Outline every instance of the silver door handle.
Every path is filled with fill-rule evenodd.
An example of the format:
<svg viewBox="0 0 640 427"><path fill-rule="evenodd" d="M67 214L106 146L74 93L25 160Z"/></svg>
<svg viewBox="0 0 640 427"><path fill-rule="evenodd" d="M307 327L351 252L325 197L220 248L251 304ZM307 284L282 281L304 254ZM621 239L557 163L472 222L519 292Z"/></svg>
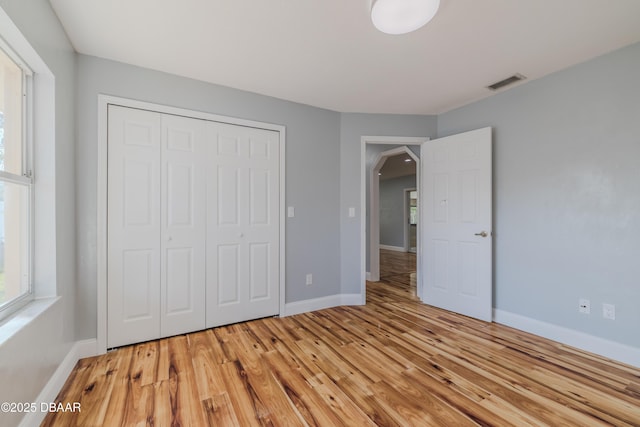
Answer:
<svg viewBox="0 0 640 427"><path fill-rule="evenodd" d="M489 234L485 231L483 231L479 233L475 233L475 236L480 236L484 238L486 238L488 235Z"/></svg>

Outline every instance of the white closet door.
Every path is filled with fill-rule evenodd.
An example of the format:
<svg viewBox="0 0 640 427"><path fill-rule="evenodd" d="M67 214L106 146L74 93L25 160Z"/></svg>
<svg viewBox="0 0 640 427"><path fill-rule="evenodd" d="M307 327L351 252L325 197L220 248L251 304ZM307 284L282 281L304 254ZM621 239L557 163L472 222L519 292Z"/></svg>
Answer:
<svg viewBox="0 0 640 427"><path fill-rule="evenodd" d="M160 132L161 114L114 106L109 106L108 111L108 294L108 348L158 338L160 334L160 251L161 196L160 185L161 143Z"/></svg>
<svg viewBox="0 0 640 427"><path fill-rule="evenodd" d="M274 315L279 312L279 134L273 131L216 123L209 123L207 185L207 327L215 326Z"/></svg>
<svg viewBox="0 0 640 427"><path fill-rule="evenodd" d="M205 253L206 165L206 121L171 115L162 115L162 209L161 246L162 250L161 263L161 336L169 336L199 330L205 328Z"/></svg>
<svg viewBox="0 0 640 427"><path fill-rule="evenodd" d="M279 132L270 131L109 105L108 133L108 347L114 347L241 321L279 314L279 251L280 233Z"/></svg>

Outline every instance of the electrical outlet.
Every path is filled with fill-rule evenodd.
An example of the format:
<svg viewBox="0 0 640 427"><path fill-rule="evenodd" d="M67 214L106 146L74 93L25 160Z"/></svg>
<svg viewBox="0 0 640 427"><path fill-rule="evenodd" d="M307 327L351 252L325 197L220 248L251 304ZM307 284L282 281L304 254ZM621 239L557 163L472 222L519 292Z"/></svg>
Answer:
<svg viewBox="0 0 640 427"><path fill-rule="evenodd" d="M306 284L307 286L312 285L313 281L313 279L312 274L307 274L306 277Z"/></svg>
<svg viewBox="0 0 640 427"><path fill-rule="evenodd" d="M603 303L603 318L613 320L615 320L615 305L606 303Z"/></svg>
<svg viewBox="0 0 640 427"><path fill-rule="evenodd" d="M579 300L579 312L585 314L590 314L590 301L587 299L582 298L580 299Z"/></svg>

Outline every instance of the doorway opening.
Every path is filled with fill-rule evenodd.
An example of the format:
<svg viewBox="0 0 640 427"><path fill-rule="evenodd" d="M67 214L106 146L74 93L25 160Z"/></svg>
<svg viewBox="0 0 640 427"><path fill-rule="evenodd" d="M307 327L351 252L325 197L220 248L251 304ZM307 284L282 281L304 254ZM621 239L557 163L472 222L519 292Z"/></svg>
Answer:
<svg viewBox="0 0 640 427"><path fill-rule="evenodd" d="M491 321L493 288L492 224L492 129L488 127L432 140L425 138L361 137L361 198L362 220L361 249L362 276L361 289L362 302L366 304L367 280L379 280L379 209L376 195L379 190L379 170L388 157L405 152L410 155L408 145L419 145L422 164L417 169L417 191L420 196L416 202L420 218L421 231L417 234L416 291L419 300L434 306L486 321ZM421 210L420 205L429 207Z"/></svg>
<svg viewBox="0 0 640 427"><path fill-rule="evenodd" d="M370 247L369 262L369 280L374 281L380 280L380 259L379 252L381 248L389 250L404 250L405 242L401 245L395 242L393 238L400 238L397 225L404 226L404 204L401 198L399 203L393 201L393 195L401 195L396 187L395 194L386 194L393 191L398 179L401 186L404 172L403 167L405 163L410 165L410 175L406 175L417 185L417 175L419 168L419 157L406 145L378 153L375 158L371 172L371 180L369 196L369 209L370 226L369 243ZM393 212L399 212L400 220L394 228ZM381 233L385 240L385 244L381 244Z"/></svg>
<svg viewBox="0 0 640 427"><path fill-rule="evenodd" d="M418 154L421 144L430 139L425 137L362 137L361 154L362 191L361 198L361 207L363 214L363 229L361 245L362 266L361 275L361 292L363 304L366 300L366 281L380 281L380 266L381 236L380 221L381 217L380 202L380 183L385 163L395 156L400 156L401 162L410 159L415 165L415 184L410 186L406 185L400 189L400 200L398 204L401 217L405 218L404 207L404 188L415 188L419 195L420 177L420 159ZM407 244L404 235L404 218L399 225L400 244L382 245L382 250L387 254L390 247L402 253ZM415 281L417 294L420 298L422 291L422 274L420 264L416 263ZM416 238L416 253L420 254L420 239L417 233ZM416 209L419 203L417 198Z"/></svg>

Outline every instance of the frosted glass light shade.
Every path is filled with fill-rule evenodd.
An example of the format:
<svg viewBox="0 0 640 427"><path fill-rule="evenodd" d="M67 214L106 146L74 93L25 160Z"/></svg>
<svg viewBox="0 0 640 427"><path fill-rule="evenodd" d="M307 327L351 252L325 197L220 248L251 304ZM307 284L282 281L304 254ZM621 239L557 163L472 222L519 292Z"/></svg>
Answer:
<svg viewBox="0 0 640 427"><path fill-rule="evenodd" d="M434 17L438 10L440 4L440 0L375 0L372 6L371 15L372 21L375 27L382 32L389 34L402 34L414 31L420 28L426 24Z"/></svg>

